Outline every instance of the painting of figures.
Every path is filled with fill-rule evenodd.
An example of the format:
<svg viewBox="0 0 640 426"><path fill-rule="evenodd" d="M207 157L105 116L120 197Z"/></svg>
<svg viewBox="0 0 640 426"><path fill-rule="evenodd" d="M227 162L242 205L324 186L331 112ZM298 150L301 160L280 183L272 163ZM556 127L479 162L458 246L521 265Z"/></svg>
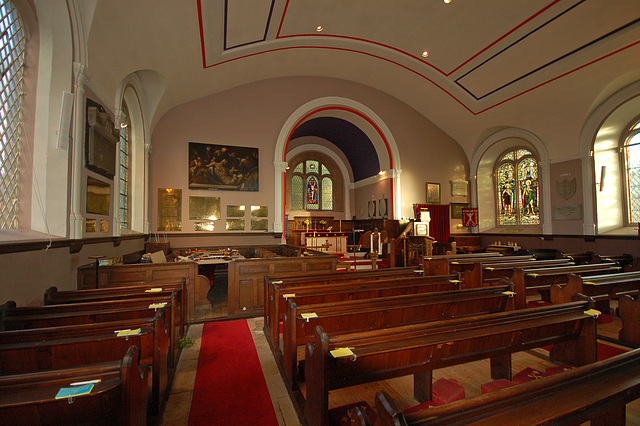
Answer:
<svg viewBox="0 0 640 426"><path fill-rule="evenodd" d="M206 144L189 142L189 189L213 189L243 191L259 191L258 154L258 149L254 148Z"/></svg>

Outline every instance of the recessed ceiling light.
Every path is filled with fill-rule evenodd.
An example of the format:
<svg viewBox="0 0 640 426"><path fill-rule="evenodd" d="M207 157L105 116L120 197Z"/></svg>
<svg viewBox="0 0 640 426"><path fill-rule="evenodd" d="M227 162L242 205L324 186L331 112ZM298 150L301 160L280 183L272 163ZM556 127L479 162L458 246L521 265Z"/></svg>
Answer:
<svg viewBox="0 0 640 426"><path fill-rule="evenodd" d="M316 28L316 31L319 32L323 31L323 27L320 25L319 24Z"/></svg>
<svg viewBox="0 0 640 426"><path fill-rule="evenodd" d="M444 0L444 3L448 4L451 3L452 0Z"/></svg>
<svg viewBox="0 0 640 426"><path fill-rule="evenodd" d="M426 51L426 50L422 52L422 57L426 57L424 58L428 57L429 54L428 51Z"/></svg>

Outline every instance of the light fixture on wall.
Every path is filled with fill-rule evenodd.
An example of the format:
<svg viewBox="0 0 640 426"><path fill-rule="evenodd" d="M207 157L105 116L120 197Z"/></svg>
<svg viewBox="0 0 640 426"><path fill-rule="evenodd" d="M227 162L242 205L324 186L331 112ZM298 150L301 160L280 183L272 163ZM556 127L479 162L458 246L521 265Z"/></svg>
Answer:
<svg viewBox="0 0 640 426"><path fill-rule="evenodd" d="M318 32L322 32L323 31L323 27L322 25L318 25L316 28L317 33Z"/></svg>

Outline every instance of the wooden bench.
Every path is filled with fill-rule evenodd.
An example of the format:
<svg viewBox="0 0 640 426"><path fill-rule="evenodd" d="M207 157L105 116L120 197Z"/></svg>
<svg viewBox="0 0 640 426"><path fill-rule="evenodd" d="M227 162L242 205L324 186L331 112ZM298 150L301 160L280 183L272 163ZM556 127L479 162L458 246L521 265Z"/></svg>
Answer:
<svg viewBox="0 0 640 426"><path fill-rule="evenodd" d="M0 424L7 425L95 424L143 426L147 424L147 365L140 364L140 352L136 346L131 346L120 361L34 373L0 376ZM55 399L56 394L61 387L68 387L72 382L100 379L89 394L74 397L71 401L67 399Z"/></svg>
<svg viewBox="0 0 640 426"><path fill-rule="evenodd" d="M570 259L564 258L562 259L540 260L523 260L495 262L474 262L472 268L467 268L464 272L464 279L465 287L470 288L476 288L488 285L505 277L510 280L516 266L525 270L534 268L542 268L574 265L575 263Z"/></svg>
<svg viewBox="0 0 640 426"><path fill-rule="evenodd" d="M264 275L264 292L266 300L264 312L264 323L265 331L267 331L270 323L269 317L274 310L275 301L273 289L276 282L280 288L283 289L289 286L310 285L325 284L343 282L347 281L352 282L364 281L365 282L395 277L412 276L422 276L422 271L415 269L417 268L396 268L377 270L368 270L356 271L347 273L343 272L321 272L310 274L297 274L293 275L271 274Z"/></svg>
<svg viewBox="0 0 640 426"><path fill-rule="evenodd" d="M599 362L583 366L507 388L440 406L425 408L405 415L394 408L390 398L383 392L378 392L376 396L377 420L375 425L384 426L435 425L469 424L480 425L506 425L515 423L525 425L572 424L583 424L590 420L592 426L622 426L626 424L626 404L640 397L640 348Z"/></svg>
<svg viewBox="0 0 640 426"><path fill-rule="evenodd" d="M424 256L422 262L425 275L445 275L450 273L449 264L455 261L481 261L489 259L496 259L504 257L501 253L470 253L468 254L434 255L430 256Z"/></svg>
<svg viewBox="0 0 640 426"><path fill-rule="evenodd" d="M119 300L135 298L156 298L160 296L169 296L174 289L179 289L180 291L176 293L178 311L179 327L179 338L185 335L187 320L186 316L187 310L187 295L186 281L184 278L178 281L166 282L157 281L152 287L148 284L126 286L120 287L111 287L96 289L63 291L59 291L55 286L51 287L44 292L44 305L105 301Z"/></svg>
<svg viewBox="0 0 640 426"><path fill-rule="evenodd" d="M414 374L414 395L420 403L431 399L432 370L486 358L491 358L491 378L512 380L511 353L551 345L550 358L555 361L576 365L584 365L596 361L596 318L586 312L591 307L589 300L501 313L481 315L449 320L416 324L357 333L352 333L329 337L320 326L316 330L315 343L307 343L305 357L306 399L304 405L305 418L310 426L325 424L327 418L329 391L336 389L410 374ZM329 352L340 348L349 348L354 355L334 358Z"/></svg>
<svg viewBox="0 0 640 426"><path fill-rule="evenodd" d="M317 326L322 326L323 330L331 336L342 333L371 330L426 321L433 321L476 314L510 311L514 309L513 299L514 291L513 285L507 284L489 288L395 296L321 304L313 304L298 306L293 300L289 300L287 312L284 319L283 338L283 357L282 362L286 381L291 389L296 388L297 356L297 348L313 340ZM306 317L311 314L311 318Z"/></svg>
<svg viewBox="0 0 640 426"><path fill-rule="evenodd" d="M618 273L622 270L616 263L610 262L606 263L562 266L558 267L540 268L533 268L525 270L521 268L515 268L511 278L511 280L517 288L524 287L527 292L539 292L543 300L550 301L549 291L553 284L563 284L567 282L570 275L573 274L581 276L586 276L602 274ZM526 305L525 294L517 294L516 307L518 308Z"/></svg>
<svg viewBox="0 0 640 426"><path fill-rule="evenodd" d="M121 358L132 344L140 349L141 362L151 367L152 376L151 389L151 407L156 414L167 396L169 380L168 361L169 346L164 319L164 312L158 311L153 318L132 321L89 324L77 326L54 327L0 332L0 374L16 374L56 369L115 360ZM116 330L133 329L141 329L139 334L122 337L117 337Z"/></svg>
<svg viewBox="0 0 640 426"><path fill-rule="evenodd" d="M137 298L121 300L74 303L33 307L17 307L15 303L10 301L0 307L0 330L13 330L29 328L36 328L87 323L115 321L125 319L153 317L154 311L160 309L164 311L164 318L168 329L169 343L169 362L173 367L178 361L180 348L177 343L180 334L179 313L178 290L173 291L170 296L163 296L152 298ZM150 303L165 303L162 308L150 308Z"/></svg>
<svg viewBox="0 0 640 426"><path fill-rule="evenodd" d="M405 294L415 294L440 291L446 291L460 288L460 282L454 274L444 276L414 277L396 278L398 279L372 281L367 283L352 283L348 282L317 285L306 285L295 287L289 287L281 290L276 282L274 289L274 311L270 318L269 331L266 335L275 353L279 351L279 324L284 318L288 299L293 300L296 304L325 303L331 303L346 300L354 300Z"/></svg>
<svg viewBox="0 0 640 426"><path fill-rule="evenodd" d="M494 265L508 264L518 262L529 262L537 260L533 257L528 255L515 255L513 256L507 256L484 258L479 258L459 260L452 260L448 261L449 265L449 270L453 272L458 272L463 274L467 271L472 269L477 262L487 265Z"/></svg>

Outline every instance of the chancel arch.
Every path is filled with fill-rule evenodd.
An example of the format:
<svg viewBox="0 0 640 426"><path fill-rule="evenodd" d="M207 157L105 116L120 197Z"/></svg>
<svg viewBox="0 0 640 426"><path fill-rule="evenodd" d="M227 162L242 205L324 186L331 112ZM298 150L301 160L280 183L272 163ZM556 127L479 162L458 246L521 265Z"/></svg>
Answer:
<svg viewBox="0 0 640 426"><path fill-rule="evenodd" d="M390 218L399 217L400 197L400 163L398 149L391 133L382 120L371 110L362 104L345 98L329 97L313 100L298 108L285 123L279 135L275 150L275 214L274 229L282 231L284 215L286 207L286 174L295 144L289 145L293 140L303 136L317 135L310 130L308 134L298 130L302 127L311 129L318 124L340 121L355 131L363 134L367 144L366 148L371 150L373 159L376 163L375 172L368 170L362 172L353 170L351 175L343 174L343 178L351 178L344 185L354 189L361 185L387 181L387 196L392 207L389 214ZM350 202L345 208L345 213L352 205L350 196L345 196L345 202ZM351 169L357 166L358 160L348 161ZM312 150L317 147L312 144L302 149ZM342 150L338 148L329 150L338 152ZM360 163L370 165L371 161ZM343 153L349 158L349 152Z"/></svg>

